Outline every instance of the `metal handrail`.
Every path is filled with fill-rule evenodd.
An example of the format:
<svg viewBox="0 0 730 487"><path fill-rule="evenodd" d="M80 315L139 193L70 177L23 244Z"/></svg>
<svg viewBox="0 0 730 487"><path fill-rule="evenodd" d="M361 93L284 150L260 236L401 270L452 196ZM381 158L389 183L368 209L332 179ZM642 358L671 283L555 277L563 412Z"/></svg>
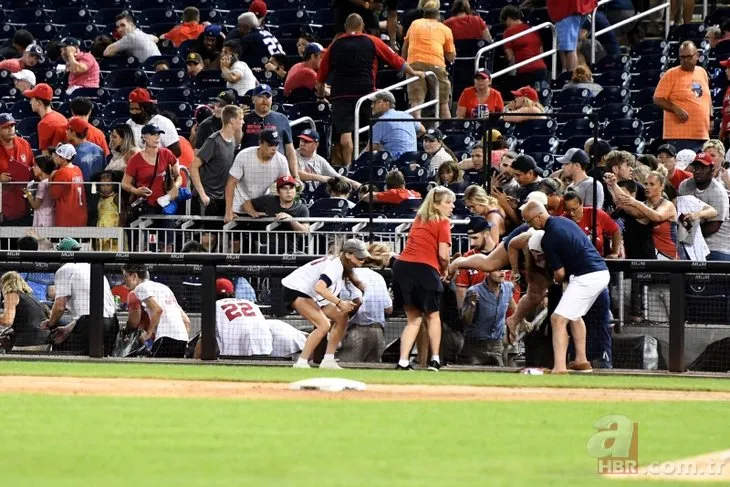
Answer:
<svg viewBox="0 0 730 487"><path fill-rule="evenodd" d="M702 18L705 19L707 18L708 14L708 0L703 0L702 11Z"/></svg>
<svg viewBox="0 0 730 487"><path fill-rule="evenodd" d="M367 100L372 100L378 93L389 92L420 80L420 78L414 76L387 87L375 91L360 98L355 105L354 117L353 154L353 159L357 157L359 150L359 135L366 132L370 129L370 125L360 128L359 113L363 103ZM435 99L407 109L405 113L410 113L431 106L435 106L435 118L439 118L439 106L440 102L439 95L439 81L437 75L431 71L425 71L425 78L432 76L436 82Z"/></svg>
<svg viewBox="0 0 730 487"><path fill-rule="evenodd" d="M596 44L596 38L601 35L605 34L625 25L632 23L637 20L662 10L667 10L665 17L665 39L667 39L669 35L670 19L670 2L659 5L648 10L637 14L627 19L621 21L597 32L595 22L596 13L599 7L605 4L612 0L604 0L599 2L593 12L591 22L591 64L595 64Z"/></svg>
<svg viewBox="0 0 730 487"><path fill-rule="evenodd" d="M548 51L520 62L491 75L492 79L496 78L535 61L552 55L552 68L551 72L552 80L556 79L557 75L557 34L553 23L549 22L545 22L514 35L510 37L490 44L478 50L475 59L475 73L479 68L480 62L485 53L495 48L527 35L538 31L547 28L551 31L552 37L552 48Z"/></svg>
<svg viewBox="0 0 730 487"><path fill-rule="evenodd" d="M308 123L310 127L312 130L316 130L316 126L315 122L312 118L308 116L304 116L304 117L299 118L289 122L290 127L291 127L305 123Z"/></svg>

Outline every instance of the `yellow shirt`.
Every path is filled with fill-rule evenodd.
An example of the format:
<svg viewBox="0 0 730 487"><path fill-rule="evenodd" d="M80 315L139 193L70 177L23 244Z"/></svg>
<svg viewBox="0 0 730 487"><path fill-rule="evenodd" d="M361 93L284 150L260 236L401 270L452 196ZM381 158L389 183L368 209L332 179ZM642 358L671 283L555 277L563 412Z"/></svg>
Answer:
<svg viewBox="0 0 730 487"><path fill-rule="evenodd" d="M407 57L407 62L410 64L417 62L443 67L446 66L444 55L445 52L455 52L455 46L451 29L435 19L418 19L412 23L407 33L405 40L409 42Z"/></svg>
<svg viewBox="0 0 730 487"><path fill-rule="evenodd" d="M702 67L695 67L694 72L686 72L678 66L668 70L661 78L654 93L655 97L667 99L687 112L689 116L688 122L682 123L675 114L665 110L663 116L664 123L663 128L663 139L709 140L709 134L711 111L711 98L707 73Z"/></svg>
<svg viewBox="0 0 730 487"><path fill-rule="evenodd" d="M97 207L98 211L97 227L117 227L119 224L119 211L117 203L117 195L115 194L108 197L100 197Z"/></svg>

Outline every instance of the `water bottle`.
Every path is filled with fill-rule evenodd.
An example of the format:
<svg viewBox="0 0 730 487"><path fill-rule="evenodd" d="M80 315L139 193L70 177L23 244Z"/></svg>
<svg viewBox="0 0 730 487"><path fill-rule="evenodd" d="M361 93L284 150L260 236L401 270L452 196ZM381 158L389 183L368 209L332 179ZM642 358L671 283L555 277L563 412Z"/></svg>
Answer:
<svg viewBox="0 0 730 487"><path fill-rule="evenodd" d="M477 107L477 118L488 118L489 116L489 109L487 104L479 104Z"/></svg>

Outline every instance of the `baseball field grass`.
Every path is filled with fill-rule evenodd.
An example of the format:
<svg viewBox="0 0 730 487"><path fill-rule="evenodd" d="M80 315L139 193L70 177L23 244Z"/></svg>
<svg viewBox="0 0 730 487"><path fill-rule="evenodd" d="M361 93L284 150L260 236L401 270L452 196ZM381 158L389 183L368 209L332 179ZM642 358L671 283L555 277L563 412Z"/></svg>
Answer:
<svg viewBox="0 0 730 487"><path fill-rule="evenodd" d="M607 479L596 474L596 460L587 454L586 445L596 420L605 415L624 415L639 423L639 463L678 459L730 448L730 424L727 401L579 401L392 401L320 399L285 400L178 397L124 397L81 395L1 394L4 455L0 455L2 486L237 486L428 487L568 485L573 486L638 485L644 482ZM728 380L672 377L527 376L465 372L411 373L371 370L343 370L325 375L346 377L371 383L446 384L511 387L586 387L716 391L730 391ZM21 362L0 360L0 386L4 376L59 376L117 378L122 377L218 381L285 382L322 375L322 371L283 368L77 363ZM670 485L698 485L693 483L666 482Z"/></svg>

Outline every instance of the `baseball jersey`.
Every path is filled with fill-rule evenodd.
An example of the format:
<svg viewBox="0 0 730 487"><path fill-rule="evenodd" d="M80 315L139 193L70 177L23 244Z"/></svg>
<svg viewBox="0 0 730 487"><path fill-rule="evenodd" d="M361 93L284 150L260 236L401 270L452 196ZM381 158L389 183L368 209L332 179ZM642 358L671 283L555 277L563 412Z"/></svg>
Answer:
<svg viewBox="0 0 730 487"><path fill-rule="evenodd" d="M166 285L152 281L146 280L141 283L134 288L134 292L139 300L142 304L144 311L150 314L149 307L147 300L153 298L162 311L155 335L155 340L165 337L173 339L187 342L189 338L187 329L183 320L182 311L174 294Z"/></svg>
<svg viewBox="0 0 730 487"><path fill-rule="evenodd" d="M272 336L267 323L259 308L255 303L242 299L228 298L217 300L216 305L216 336L220 355L227 356L239 356L272 355Z"/></svg>
<svg viewBox="0 0 730 487"><path fill-rule="evenodd" d="M82 316L86 316L90 314L90 301L91 267L89 263L66 263L55 272L55 285L56 297L63 297L67 298L67 307L74 319L78 319ZM115 315L116 308L115 303L108 280L104 276L103 317L110 318Z"/></svg>
<svg viewBox="0 0 730 487"><path fill-rule="evenodd" d="M313 298L321 308L326 306L329 302L314 290L315 285L321 280L325 282L329 291L336 296L339 295L344 285L343 278L344 269L340 257L323 257L307 264L297 269L281 280L282 285L290 289L301 292Z"/></svg>

